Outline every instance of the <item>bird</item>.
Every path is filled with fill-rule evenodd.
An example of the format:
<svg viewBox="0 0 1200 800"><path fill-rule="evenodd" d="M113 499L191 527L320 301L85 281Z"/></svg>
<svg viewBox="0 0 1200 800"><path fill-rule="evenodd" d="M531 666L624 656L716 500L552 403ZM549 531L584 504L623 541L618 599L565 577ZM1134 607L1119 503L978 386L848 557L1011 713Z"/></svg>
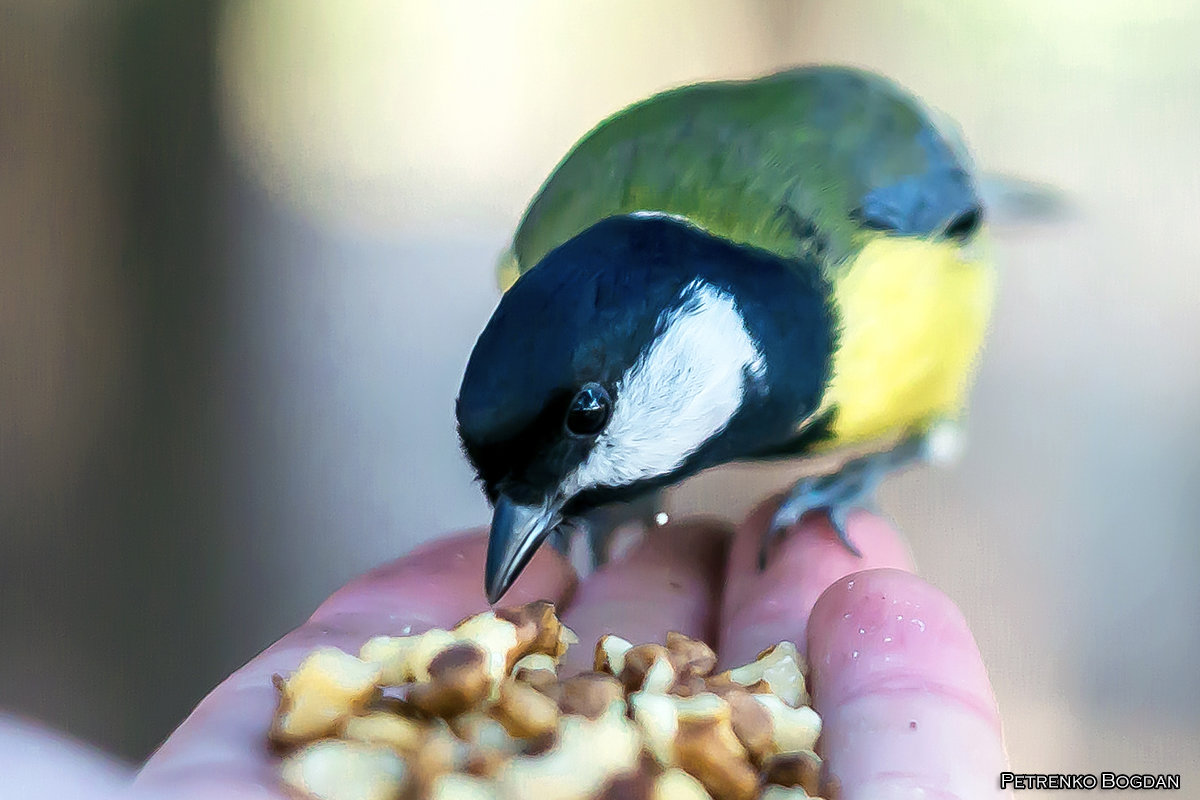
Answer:
<svg viewBox="0 0 1200 800"><path fill-rule="evenodd" d="M837 468L800 480L788 491L763 539L760 560L787 527L809 512L824 513L847 548L858 553L845 528L849 512L872 507L875 487L890 472L935 456L946 433L960 426L987 331L996 286L983 202L973 162L954 123L884 75L848 66L806 64L757 78L697 83L660 92L607 118L578 141L548 177L526 210L498 269L503 294L470 352L456 403L459 439L493 510L483 581L489 602L498 602L545 539L578 527L603 509L629 507L704 470L734 462L792 459L813 463L832 456Z"/></svg>

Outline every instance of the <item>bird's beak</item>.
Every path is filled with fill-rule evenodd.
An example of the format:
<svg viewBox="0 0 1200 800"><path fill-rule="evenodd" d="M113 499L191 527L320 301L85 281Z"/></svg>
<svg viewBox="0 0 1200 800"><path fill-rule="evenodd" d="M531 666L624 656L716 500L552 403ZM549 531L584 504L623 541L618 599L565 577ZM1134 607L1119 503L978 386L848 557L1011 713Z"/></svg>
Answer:
<svg viewBox="0 0 1200 800"><path fill-rule="evenodd" d="M538 547L558 522L559 509L557 504L534 506L519 505L501 493L494 504L494 513L489 537L485 571L485 589L488 601L494 604L503 596L532 557Z"/></svg>

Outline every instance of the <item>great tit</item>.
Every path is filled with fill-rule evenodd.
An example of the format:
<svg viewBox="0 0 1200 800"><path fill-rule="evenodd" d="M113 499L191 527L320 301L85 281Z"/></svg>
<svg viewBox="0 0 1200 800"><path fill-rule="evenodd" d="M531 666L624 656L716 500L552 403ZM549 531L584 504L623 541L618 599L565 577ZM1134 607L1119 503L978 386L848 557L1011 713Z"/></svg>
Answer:
<svg viewBox="0 0 1200 800"><path fill-rule="evenodd" d="M912 95L882 76L844 67L810 66L747 81L702 83L657 94L609 118L581 139L552 173L524 214L500 273L506 291L470 354L457 402L459 437L494 509L486 564L485 593L498 601L548 534L598 507L635 498L726 462L785 457L806 458L866 446L868 455L849 461L834 474L800 482L781 506L772 529L779 530L808 510L824 509L845 541L845 514L868 501L883 474L923 454L935 424L959 418L986 330L993 293L993 272L982 252L983 209L968 157L957 137Z"/></svg>

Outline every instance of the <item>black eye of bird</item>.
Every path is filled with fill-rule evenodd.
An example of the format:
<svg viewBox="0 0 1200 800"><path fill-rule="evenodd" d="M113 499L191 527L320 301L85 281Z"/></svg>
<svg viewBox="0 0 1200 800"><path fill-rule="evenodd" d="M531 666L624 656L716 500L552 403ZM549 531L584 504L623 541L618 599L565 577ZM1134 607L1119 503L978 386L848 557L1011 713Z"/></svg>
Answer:
<svg viewBox="0 0 1200 800"><path fill-rule="evenodd" d="M982 210L976 206L963 212L953 219L946 228L945 235L949 238L961 241L966 239L978 229L982 219Z"/></svg>
<svg viewBox="0 0 1200 800"><path fill-rule="evenodd" d="M588 383L580 390L571 401L565 420L565 426L568 432L577 436L593 436L602 431L611 416L611 400L605 388L596 383Z"/></svg>

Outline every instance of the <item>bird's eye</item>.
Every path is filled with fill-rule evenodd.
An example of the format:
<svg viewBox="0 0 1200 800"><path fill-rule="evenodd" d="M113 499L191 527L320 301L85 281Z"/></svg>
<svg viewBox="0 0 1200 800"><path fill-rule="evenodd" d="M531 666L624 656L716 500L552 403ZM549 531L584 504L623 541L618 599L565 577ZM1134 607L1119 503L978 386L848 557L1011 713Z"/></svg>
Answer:
<svg viewBox="0 0 1200 800"><path fill-rule="evenodd" d="M565 426L568 432L577 436L594 436L602 430L608 422L611 412L611 400L605 388L596 383L589 383L582 388L571 401L565 420Z"/></svg>
<svg viewBox="0 0 1200 800"><path fill-rule="evenodd" d="M979 227L982 220L982 212L979 207L975 206L958 215L948 224L945 230L945 235L949 238L962 241L970 237Z"/></svg>

